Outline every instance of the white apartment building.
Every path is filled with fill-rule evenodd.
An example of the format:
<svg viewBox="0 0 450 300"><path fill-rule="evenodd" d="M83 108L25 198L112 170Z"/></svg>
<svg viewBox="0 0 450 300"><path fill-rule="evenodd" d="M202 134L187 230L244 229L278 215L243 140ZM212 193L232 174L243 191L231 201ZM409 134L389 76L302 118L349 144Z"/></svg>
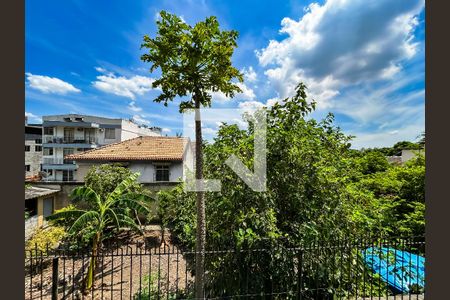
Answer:
<svg viewBox="0 0 450 300"><path fill-rule="evenodd" d="M78 167L74 161L64 160L65 155L76 154L103 146L108 144L120 142L141 136L161 136L161 130L157 127L147 127L139 125L129 120L108 118L74 114L68 114L64 115L59 115L43 116L43 129L42 142L43 150L42 173L45 181L74 181Z"/></svg>

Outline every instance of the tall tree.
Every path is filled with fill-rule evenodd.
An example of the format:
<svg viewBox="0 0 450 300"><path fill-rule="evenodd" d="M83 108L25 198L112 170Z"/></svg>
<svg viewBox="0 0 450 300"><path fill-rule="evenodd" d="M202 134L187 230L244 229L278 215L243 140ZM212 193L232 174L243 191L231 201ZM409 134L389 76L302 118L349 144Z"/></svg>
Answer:
<svg viewBox="0 0 450 300"><path fill-rule="evenodd" d="M232 30L220 30L217 18L213 16L209 17L193 26L188 25L178 16L161 11L160 18L157 22L158 30L155 39L145 35L141 48L148 48L148 53L142 55L141 60L151 63L150 73L160 68L161 76L153 82L153 88L159 88L163 91L154 101L166 105L176 97L190 96L188 100L181 101L179 108L181 113L186 109L195 109L195 146L196 157L195 178L199 180L203 179L203 166L202 135L200 113L200 107L210 107L212 100L211 92L219 91L232 98L236 92L242 92L235 81L243 82L243 76L237 69L232 66L231 57L237 45L236 40L239 32ZM204 257L206 233L205 210L204 192L197 191L196 204L197 208L196 257L196 283L195 287L196 299L204 298Z"/></svg>

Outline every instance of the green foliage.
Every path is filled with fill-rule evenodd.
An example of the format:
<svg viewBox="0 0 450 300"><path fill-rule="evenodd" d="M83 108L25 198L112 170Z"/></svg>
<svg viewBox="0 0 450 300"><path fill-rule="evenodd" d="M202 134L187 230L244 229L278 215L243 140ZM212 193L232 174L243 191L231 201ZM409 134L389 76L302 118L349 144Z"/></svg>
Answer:
<svg viewBox="0 0 450 300"><path fill-rule="evenodd" d="M397 142L397 143L393 145L391 152L390 151L389 155L397 155L401 153L401 150L418 150L422 148L420 144L408 141L400 141L402 142Z"/></svg>
<svg viewBox="0 0 450 300"><path fill-rule="evenodd" d="M85 284L86 289L91 288L93 281L96 263L96 257L102 242L109 233L113 233L121 229L128 228L141 231L140 227L138 226L137 213L133 215L133 212L141 212L150 213L146 203L150 200L143 194L138 194L131 191L136 184L136 181L140 174L135 173L130 175L123 180L107 195L99 194L87 185L74 189L72 193L73 197L84 203L89 203L88 209L79 208L75 206L69 209L61 210L49 217L53 222L64 219L68 222L68 232L71 236L78 237L85 241L87 240L92 243L92 254Z"/></svg>
<svg viewBox="0 0 450 300"><path fill-rule="evenodd" d="M395 165L382 172L358 175L356 180L350 183L347 187L353 198L357 200L354 211L354 221L360 226L367 226L370 232L375 233L397 235L423 235L425 222L424 216L425 202L425 160L423 154L418 154L418 156L403 165Z"/></svg>
<svg viewBox="0 0 450 300"><path fill-rule="evenodd" d="M231 80L236 79L242 82L243 76L237 69L232 66L231 58L236 46L237 32L233 30L229 31L220 30L216 16L209 17L193 26L188 25L179 17L161 10L160 18L157 22L158 31L154 39L145 34L141 48L148 48L148 53L142 55L141 60L151 63L151 73L159 68L162 75L152 83L154 88L159 88L163 91L154 101L162 102L165 106L177 96L181 97L191 95L191 99L182 101L180 105L180 111L189 108L194 108L196 99L203 106L211 106L211 92L222 91L227 97L233 97L235 92L241 92L241 89Z"/></svg>
<svg viewBox="0 0 450 300"><path fill-rule="evenodd" d="M352 167L349 146L350 137L344 135L338 128L334 127L332 114L320 122L307 118L315 104L306 102L305 86L300 83L295 96L275 105L268 111L267 122L267 192L253 192L224 162L232 153L242 160L247 167L253 168L253 148L254 132L251 120L248 117L249 127L245 130L240 129L235 125L222 124L213 143L205 146L205 178L220 178L222 186L221 193L210 193L206 194L207 236L207 249L247 249L262 248L271 249L270 255L262 257L258 262L252 262L250 257L241 257L238 262L232 255L219 259L207 258L208 271L215 285L226 291L231 291L239 287L233 285L221 286L220 283L239 282L231 280L220 280L226 278L239 278L250 272L261 275L261 280L270 280L263 277L272 274L272 282L282 285L286 279L284 273L291 268L292 262L283 250L287 247L296 247L309 244L319 238L324 243L358 233L360 229L356 228L352 219L352 203L347 190L348 176ZM184 192L180 186L172 191L160 194L161 208L164 221L184 244L191 247L195 242L195 198L193 193ZM332 262L328 259L329 255L324 253L321 261L319 256L308 258L305 264L322 261L321 268ZM323 274L321 281L326 279L332 274Z"/></svg>
<svg viewBox="0 0 450 300"><path fill-rule="evenodd" d="M166 227L170 227L176 234L175 236L187 246L193 250L195 243L195 231L194 229L196 225L195 220L196 220L195 205L195 193L184 193L182 184L169 191L161 191L158 193L159 209L159 213L161 221Z"/></svg>
<svg viewBox="0 0 450 300"><path fill-rule="evenodd" d="M135 185L139 173L133 173L122 181L105 197L95 191L87 185L74 189L72 193L73 198L82 200L91 204L88 210L81 209L73 205L64 209L59 210L48 218L53 222L64 222L68 228L68 233L80 236L90 231L90 226L94 227L96 232L102 233L111 226L115 230L129 227L140 230L133 219L130 215L130 210L135 210L145 212L149 212L145 202L149 200L144 194L137 194L130 191Z"/></svg>
<svg viewBox="0 0 450 300"><path fill-rule="evenodd" d="M64 218L63 217L59 218L51 218L49 221L52 225L59 226L67 228L76 220L76 217L72 216L70 217L68 216ZM76 206L73 204L69 204L69 205L58 210L55 210L54 214L57 215L64 212L76 210Z"/></svg>
<svg viewBox="0 0 450 300"><path fill-rule="evenodd" d="M129 169L124 167L119 164L103 164L99 165L93 165L88 172L85 177L85 185L93 190L103 198L113 191L122 181L129 177L132 173ZM132 186L129 187L129 190L135 192L142 192L142 186L137 182L133 182Z"/></svg>
<svg viewBox="0 0 450 300"><path fill-rule="evenodd" d="M182 289L178 289L173 291L170 290L168 291L166 286L158 286L158 281L164 282L167 280L158 272L154 272L149 275L145 274L142 281L142 287L134 294L133 299L136 300L164 299L170 300L181 299L191 299L193 296L191 291L183 291Z"/></svg>
<svg viewBox="0 0 450 300"><path fill-rule="evenodd" d="M358 159L357 164L359 165L360 171L361 173L365 175L379 172L383 172L387 170L390 166L390 165L386 157L383 153L376 151L370 151L372 152L368 152L364 155Z"/></svg>
<svg viewBox="0 0 450 300"><path fill-rule="evenodd" d="M230 254L223 257L207 257L207 269L211 286L226 292L240 289L239 278L245 278L246 273L258 274L254 280L283 286L286 282L294 258L285 249L289 247L300 247L316 243L325 244L352 236L411 234L423 235L424 225L424 186L425 160L421 155L404 165L391 166L381 151L357 151L349 149L351 137L345 135L333 125L333 115L328 115L321 123L307 117L315 105L306 101L305 85L299 84L295 96L275 105L267 111L267 191L262 193L252 191L224 162L233 153L249 168L253 167L253 150L254 131L250 117L248 129L242 130L236 125L222 124L213 143L205 145L205 178L217 178L221 180L222 191L206 194L207 236L207 249L249 249L262 248L269 249L270 254L258 257L245 255L238 257ZM174 234L188 248L195 246L195 193L183 192L182 185L172 190L160 193L160 214L165 225L171 227ZM334 259L333 254L324 250L303 258L306 279L310 277L319 284L340 278L339 285L361 290L353 278L339 276L340 272L360 272L376 283L378 278L372 278L369 271L348 261L354 261L345 253ZM334 266L341 261L351 269L338 271ZM372 294L380 293L385 287L373 286ZM289 284L296 282L294 277Z"/></svg>
<svg viewBox="0 0 450 300"><path fill-rule="evenodd" d="M37 249L39 251L46 252L48 248L48 250L55 249L63 239L66 236L66 232L63 227L57 226L49 226L49 227L37 229L33 236L28 240L26 245L25 250L29 251L33 251Z"/></svg>

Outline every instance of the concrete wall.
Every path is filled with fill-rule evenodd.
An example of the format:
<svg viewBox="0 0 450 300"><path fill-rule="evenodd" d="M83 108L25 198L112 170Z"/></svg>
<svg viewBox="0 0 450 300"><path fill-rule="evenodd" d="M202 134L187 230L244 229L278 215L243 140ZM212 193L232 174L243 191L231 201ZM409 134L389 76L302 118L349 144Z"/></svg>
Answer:
<svg viewBox="0 0 450 300"><path fill-rule="evenodd" d="M120 133L121 137L121 141L123 141L127 140L141 136L160 136L161 134L159 131L153 130L149 128L142 127L128 120L122 120L121 125L121 131Z"/></svg>
<svg viewBox="0 0 450 300"><path fill-rule="evenodd" d="M58 189L59 187L60 191L54 195L54 210L57 210L67 206L71 203L70 195L74 188L78 187L83 185L85 183L77 182L66 182L58 184L51 182L32 182L31 185L33 186L40 187ZM163 182L158 183L152 182L154 183L143 183L144 188L149 190L155 192L162 190L167 190L171 189L175 187L177 183L175 182L167 182L161 183ZM38 216L39 214L39 207L38 209Z"/></svg>
<svg viewBox="0 0 450 300"><path fill-rule="evenodd" d="M30 146L30 150L29 152L25 152L25 165L30 165L30 171L26 172L25 173L25 177L38 175L39 172L41 168L42 158L42 151L36 151L35 147L37 146L41 146L42 148L42 144L40 144L36 143L36 139L41 139L42 137L41 135L27 134L25 136L25 145Z"/></svg>
<svg viewBox="0 0 450 300"><path fill-rule="evenodd" d="M412 159L422 151L420 150L402 150L401 156L402 162L403 163L408 161Z"/></svg>
<svg viewBox="0 0 450 300"><path fill-rule="evenodd" d="M141 183L155 183L155 165L161 164L163 163L146 161L144 162L131 162L127 165L129 169L133 172L138 172L141 174L138 180ZM183 164L180 162L167 162L162 164L168 164L169 166L170 177L169 178L170 182L178 182L180 178L182 179L184 178L183 171ZM108 162L82 162L77 162L78 168L76 174L74 175L77 182L84 182L84 178L92 165L99 165Z"/></svg>
<svg viewBox="0 0 450 300"><path fill-rule="evenodd" d="M25 220L25 240L28 240L39 227L38 224L38 216L36 215Z"/></svg>
<svg viewBox="0 0 450 300"><path fill-rule="evenodd" d="M185 146L185 151L183 155L183 162L182 179L185 180L186 178L186 174L190 173L191 172L193 173L195 169L194 162L194 154L195 156L194 150L192 147L192 142L188 141Z"/></svg>

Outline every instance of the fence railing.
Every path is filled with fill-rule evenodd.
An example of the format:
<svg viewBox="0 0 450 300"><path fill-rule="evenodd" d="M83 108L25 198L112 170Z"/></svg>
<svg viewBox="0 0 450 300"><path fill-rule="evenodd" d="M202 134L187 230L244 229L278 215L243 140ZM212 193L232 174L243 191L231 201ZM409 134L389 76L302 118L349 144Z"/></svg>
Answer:
<svg viewBox="0 0 450 300"><path fill-rule="evenodd" d="M74 164L76 163L72 160L69 160L62 158L47 157L43 157L43 164Z"/></svg>
<svg viewBox="0 0 450 300"><path fill-rule="evenodd" d="M409 238L379 239L371 241L338 241L334 243L312 243L304 247L294 248L286 248L279 246L269 249L211 250L205 252L205 299L424 299L424 271L419 259L425 256L425 243L422 237ZM97 263L93 286L90 290L85 288L85 280L92 257L90 249L83 249L76 247L49 249L36 248L25 252L25 299L194 299L193 292L196 251L183 251L174 245L151 248L147 244L122 245L113 243L103 246L101 252L94 258Z"/></svg>
<svg viewBox="0 0 450 300"><path fill-rule="evenodd" d="M94 144L98 143L98 138L89 136L84 137L66 136L61 137L49 136L44 136L44 142L46 143L67 144L71 144L75 143L82 144Z"/></svg>

